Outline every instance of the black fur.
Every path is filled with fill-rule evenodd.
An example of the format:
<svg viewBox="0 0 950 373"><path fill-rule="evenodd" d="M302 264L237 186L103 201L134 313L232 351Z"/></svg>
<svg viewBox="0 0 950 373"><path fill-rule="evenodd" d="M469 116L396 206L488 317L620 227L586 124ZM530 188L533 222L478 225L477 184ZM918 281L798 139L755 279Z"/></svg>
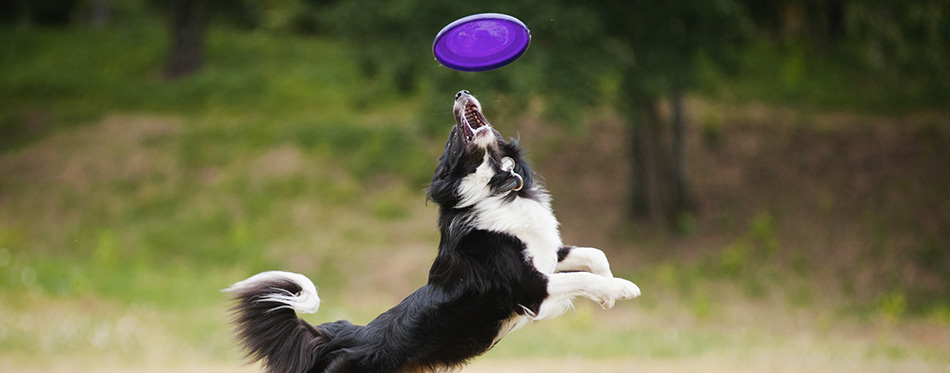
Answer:
<svg viewBox="0 0 950 373"><path fill-rule="evenodd" d="M239 339L243 344L249 358L263 361L269 372L306 372L313 363L319 346L324 345L328 337L332 337L332 329L316 328L298 318L294 310L287 308L282 308L283 304L261 300L262 296L276 292L298 293L302 288L293 281L274 281L260 283L252 287L232 293L232 297L237 303L232 309L233 320Z"/></svg>
<svg viewBox="0 0 950 373"><path fill-rule="evenodd" d="M564 260L569 254L573 248L572 246L564 246L558 250L558 261L560 262Z"/></svg>
<svg viewBox="0 0 950 373"><path fill-rule="evenodd" d="M457 207L461 197L457 193L462 179L479 167L487 150L498 173L490 182L493 191L508 178L499 168L502 157L511 157L515 162L514 171L524 178L524 188L505 197L537 198L531 188L534 178L516 141L504 141L496 131L497 145L482 149L473 145L456 125L450 134L428 190L428 198L440 206L438 222L441 237L437 255L430 269L427 284L365 326L357 326L344 321L312 326L298 318L293 311L276 302L261 301L260 297L277 292L292 294L302 290L293 281L264 283L235 293L234 324L250 358L262 361L267 372L397 372L436 371L456 367L491 348L505 321L514 316L537 313L547 295L547 280L525 257L525 244L515 237L502 233L479 230L472 223L475 213L471 207Z"/></svg>

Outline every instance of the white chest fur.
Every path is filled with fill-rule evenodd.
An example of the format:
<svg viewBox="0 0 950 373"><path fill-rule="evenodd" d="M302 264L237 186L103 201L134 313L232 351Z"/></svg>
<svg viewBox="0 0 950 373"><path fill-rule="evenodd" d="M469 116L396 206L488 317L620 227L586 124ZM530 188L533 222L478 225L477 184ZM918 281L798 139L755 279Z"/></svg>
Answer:
<svg viewBox="0 0 950 373"><path fill-rule="evenodd" d="M501 196L490 197L475 204L476 214L475 226L480 229L506 233L514 236L526 244L525 256L527 260L531 261L536 269L540 272L547 275L554 273L557 262L557 253L562 244L559 234L557 221L550 207L547 195L540 189L537 193L541 200L517 198L513 201L505 202ZM502 323L492 345L496 343L513 331L519 329L533 319L533 315L514 315Z"/></svg>
<svg viewBox="0 0 950 373"><path fill-rule="evenodd" d="M504 195L492 196L489 183L495 172L490 163L490 158L487 154L475 172L465 177L461 183L458 190L461 199L457 207L461 208L471 206L475 211L473 225L478 229L508 234L516 237L526 245L525 259L533 264L537 271L546 275L554 274L557 263L557 253L562 244L558 229L558 223L550 206L549 195L539 187L534 186L532 192L535 198L516 198L512 200L506 200ZM503 322L493 344L497 342L512 331L518 329L533 319L534 315L514 315Z"/></svg>
<svg viewBox="0 0 950 373"><path fill-rule="evenodd" d="M516 237L526 245L526 259L530 260L539 272L546 274L554 273L557 262L557 251L562 245L558 229L558 223L548 204L544 201L522 198L517 198L512 201L504 201L501 196L493 196L476 203L474 207L477 211L474 225L480 229L509 234Z"/></svg>
<svg viewBox="0 0 950 373"><path fill-rule="evenodd" d="M546 274L553 273L557 264L557 253L562 244L558 229L558 223L551 209L548 194L536 186L533 191L537 199L517 198L513 200L505 200L504 195L492 196L489 181L496 174L490 163L491 159L486 153L481 163L475 172L465 177L459 187L459 193L462 198L457 207L472 206L475 211L474 225L478 229L509 234L516 237L526 245L526 259L531 261L539 272Z"/></svg>

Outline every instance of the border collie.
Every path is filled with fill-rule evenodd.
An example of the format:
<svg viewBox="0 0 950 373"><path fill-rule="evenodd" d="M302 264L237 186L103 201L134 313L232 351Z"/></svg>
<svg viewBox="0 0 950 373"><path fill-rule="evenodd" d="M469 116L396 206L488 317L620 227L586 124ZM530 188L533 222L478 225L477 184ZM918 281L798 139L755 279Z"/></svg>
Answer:
<svg viewBox="0 0 950 373"><path fill-rule="evenodd" d="M265 372L424 372L453 370L493 347L502 337L532 321L554 318L572 307L574 297L586 297L609 309L618 300L640 296L640 289L632 282L612 276L606 256L599 249L563 245L547 192L536 182L515 140L505 141L486 119L479 103L468 91L457 92L454 107L455 124L450 134L428 190L428 198L439 205L438 225L441 234L438 252L429 271L428 283L363 327L341 320L314 326L297 317L296 312L314 313L320 304L315 285L304 275L277 271L260 273L225 289L236 303L232 309L234 329L250 360L261 361Z"/></svg>

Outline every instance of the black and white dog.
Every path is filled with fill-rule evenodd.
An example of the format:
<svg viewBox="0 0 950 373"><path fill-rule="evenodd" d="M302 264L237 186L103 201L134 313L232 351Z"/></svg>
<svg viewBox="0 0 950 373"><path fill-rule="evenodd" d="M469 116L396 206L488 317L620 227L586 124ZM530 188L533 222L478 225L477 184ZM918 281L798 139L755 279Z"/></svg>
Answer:
<svg viewBox="0 0 950 373"><path fill-rule="evenodd" d="M439 226L441 237L437 255L429 272L428 283L364 327L343 320L314 326L298 318L296 312L315 313L320 303L314 284L304 275L277 271L260 273L225 289L235 301L233 322L240 340L251 359L261 361L266 372L421 372L451 370L492 348L501 338L530 321L554 318L572 307L575 296L587 297L610 309L618 299L630 299L640 295L640 289L630 281L613 277L604 253L598 249L563 245L547 192L535 181L516 141L505 141L484 117L480 104L467 90L457 93L454 108L456 123L449 136L428 190L429 198L439 205Z"/></svg>

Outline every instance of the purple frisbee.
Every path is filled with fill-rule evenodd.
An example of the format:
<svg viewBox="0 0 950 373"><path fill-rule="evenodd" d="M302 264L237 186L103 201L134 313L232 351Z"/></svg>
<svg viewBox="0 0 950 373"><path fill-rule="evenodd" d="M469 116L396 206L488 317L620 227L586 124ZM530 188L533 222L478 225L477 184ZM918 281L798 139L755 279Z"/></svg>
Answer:
<svg viewBox="0 0 950 373"><path fill-rule="evenodd" d="M524 54L530 43L530 32L526 25L515 17L498 13L482 13L464 17L457 20L444 27L437 35L433 43L433 53L436 59L444 66L461 71L486 71L504 66L512 62Z"/></svg>

